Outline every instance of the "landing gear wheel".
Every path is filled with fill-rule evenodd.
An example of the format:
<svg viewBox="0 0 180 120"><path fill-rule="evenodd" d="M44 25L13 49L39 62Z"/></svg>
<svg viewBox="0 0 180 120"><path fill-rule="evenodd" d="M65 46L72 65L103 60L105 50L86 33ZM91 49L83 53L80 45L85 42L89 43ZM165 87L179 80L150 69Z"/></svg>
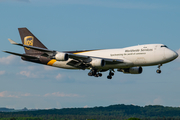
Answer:
<svg viewBox="0 0 180 120"><path fill-rule="evenodd" d="M107 76L108 79L112 79L112 76Z"/></svg>
<svg viewBox="0 0 180 120"><path fill-rule="evenodd" d="M95 74L94 77L99 77L99 74Z"/></svg>
<svg viewBox="0 0 180 120"><path fill-rule="evenodd" d="M157 69L159 70L155 71L159 74L161 73L161 70Z"/></svg>
<svg viewBox="0 0 180 120"><path fill-rule="evenodd" d="M92 70L92 75L96 77L97 69L92 69L91 72Z"/></svg>
<svg viewBox="0 0 180 120"><path fill-rule="evenodd" d="M114 73L112 72L109 74L112 76L114 76Z"/></svg>
<svg viewBox="0 0 180 120"><path fill-rule="evenodd" d="M98 73L99 77L102 77L102 73Z"/></svg>
<svg viewBox="0 0 180 120"><path fill-rule="evenodd" d="M112 76L114 76L114 72L113 74L114 70L112 69L110 69L109 74L107 77L108 79L112 79Z"/></svg>
<svg viewBox="0 0 180 120"><path fill-rule="evenodd" d="M161 73L160 67L163 65L161 64L159 64L158 67L159 68L155 71L159 74Z"/></svg>
<svg viewBox="0 0 180 120"><path fill-rule="evenodd" d="M91 71L90 73L89 71L88 76L93 76Z"/></svg>

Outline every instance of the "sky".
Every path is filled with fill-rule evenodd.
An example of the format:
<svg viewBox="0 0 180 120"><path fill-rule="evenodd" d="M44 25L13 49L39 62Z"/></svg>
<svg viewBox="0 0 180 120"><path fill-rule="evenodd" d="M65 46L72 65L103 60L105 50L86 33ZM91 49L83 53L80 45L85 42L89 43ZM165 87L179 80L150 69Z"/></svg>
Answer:
<svg viewBox="0 0 180 120"><path fill-rule="evenodd" d="M24 54L24 50L22 47L11 45L7 39L10 38L19 43L21 42L20 37L18 32L18 28L27 27L48 49L62 51L100 49L120 48L137 45L146 44L154 44L159 43L167 45L171 49L180 53L180 0L175 0L171 1L167 0L152 0L150 1L138 0L54 0L0 0L0 51L6 50ZM117 71L111 80L107 79L108 72L103 73L103 76L98 78L87 76L89 70L69 70L51 67L28 62L22 61L20 57L14 56L6 53L0 52L0 107L5 107L19 109L26 107L30 109L70 108L75 107L85 107L106 106L116 104L137 105L141 106L150 105L162 105L167 106L180 107L180 73L180 57L172 62L165 64L161 67L162 73L156 74L157 66L143 67L143 73L138 75L126 74Z"/></svg>

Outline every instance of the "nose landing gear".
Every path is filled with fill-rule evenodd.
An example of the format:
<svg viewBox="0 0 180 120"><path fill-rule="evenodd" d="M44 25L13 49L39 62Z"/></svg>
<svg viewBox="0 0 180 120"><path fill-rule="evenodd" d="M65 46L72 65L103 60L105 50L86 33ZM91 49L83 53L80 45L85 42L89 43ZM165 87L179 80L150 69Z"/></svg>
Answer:
<svg viewBox="0 0 180 120"><path fill-rule="evenodd" d="M159 74L161 73L160 67L163 65L161 64L159 64L158 67L159 68L155 71Z"/></svg>

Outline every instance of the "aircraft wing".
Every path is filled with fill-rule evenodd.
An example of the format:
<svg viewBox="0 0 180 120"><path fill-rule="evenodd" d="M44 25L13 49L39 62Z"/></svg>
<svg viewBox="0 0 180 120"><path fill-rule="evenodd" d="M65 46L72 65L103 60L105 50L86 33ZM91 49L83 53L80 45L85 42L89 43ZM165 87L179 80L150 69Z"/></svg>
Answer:
<svg viewBox="0 0 180 120"><path fill-rule="evenodd" d="M88 56L81 55L70 53L67 52L68 56L69 54L69 58L70 58L78 60L76 59L82 59L82 60L91 58Z"/></svg>
<svg viewBox="0 0 180 120"><path fill-rule="evenodd" d="M91 66L91 61L92 63L93 59L100 59L105 61L106 65L111 64L111 65L114 64L119 64L124 62L124 60L120 59L112 59L106 58L96 57L90 56L80 55L69 53L68 56L69 54L69 58L73 59L71 60L66 64L68 65L79 68L79 69L83 69L87 68Z"/></svg>
<svg viewBox="0 0 180 120"><path fill-rule="evenodd" d="M115 64L122 63L125 61L121 59L115 59L105 58L90 56L81 55L70 53L68 53L69 57L69 58L76 59L80 59L85 60L94 58L101 59L102 59L109 63L114 63Z"/></svg>

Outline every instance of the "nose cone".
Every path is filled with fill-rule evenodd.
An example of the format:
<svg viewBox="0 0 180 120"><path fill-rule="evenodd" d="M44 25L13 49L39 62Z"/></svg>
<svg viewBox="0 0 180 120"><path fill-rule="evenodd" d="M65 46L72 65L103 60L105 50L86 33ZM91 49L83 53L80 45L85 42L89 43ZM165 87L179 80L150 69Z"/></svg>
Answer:
<svg viewBox="0 0 180 120"><path fill-rule="evenodd" d="M166 59L170 60L171 61L177 58L178 56L178 54L174 51L169 49L165 49L165 55Z"/></svg>

